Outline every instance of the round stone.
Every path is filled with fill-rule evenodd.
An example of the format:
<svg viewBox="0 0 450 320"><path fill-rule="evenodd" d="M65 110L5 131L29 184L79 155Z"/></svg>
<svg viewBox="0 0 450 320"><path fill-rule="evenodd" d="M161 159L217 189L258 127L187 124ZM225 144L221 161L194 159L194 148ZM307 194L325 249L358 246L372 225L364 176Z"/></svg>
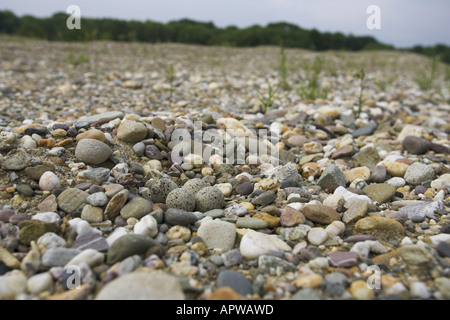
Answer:
<svg viewBox="0 0 450 320"><path fill-rule="evenodd" d="M76 140L79 141L83 139L93 139L98 140L102 142L106 143L107 140L106 139L105 134L101 131L97 129L91 129L89 130L79 134L76 136Z"/></svg>
<svg viewBox="0 0 450 320"><path fill-rule="evenodd" d="M178 186L175 182L170 179L168 179L162 178L164 179L160 179L153 181L151 181L151 184L147 183L146 186L149 187L149 193L151 198L153 202L158 203L165 203L168 195L171 191L177 188L178 188Z"/></svg>
<svg viewBox="0 0 450 320"><path fill-rule="evenodd" d="M83 139L79 141L75 150L75 156L78 160L83 162L87 164L96 165L100 164L106 161L110 156L112 152L111 148L107 145L99 140L93 139Z"/></svg>
<svg viewBox="0 0 450 320"><path fill-rule="evenodd" d="M196 203L195 197L193 193L188 189L184 188L177 188L173 190L167 195L166 202L166 204L168 208L176 208L181 209L187 211L192 211L195 209Z"/></svg>
<svg viewBox="0 0 450 320"><path fill-rule="evenodd" d="M157 235L158 231L158 225L156 219L151 215L149 214L140 219L141 220L134 225L134 229L133 230L135 234L141 234L146 235L153 238Z"/></svg>
<svg viewBox="0 0 450 320"><path fill-rule="evenodd" d="M41 190L46 191L51 191L61 186L60 183L59 179L54 173L50 171L45 171L40 178L39 182L39 186Z"/></svg>
<svg viewBox="0 0 450 320"><path fill-rule="evenodd" d="M217 187L211 186L200 189L195 195L196 203L196 208L198 211L205 212L215 209L221 209L225 205L225 201L223 193Z"/></svg>
<svg viewBox="0 0 450 320"><path fill-rule="evenodd" d="M107 204L108 202L108 198L104 192L96 192L87 197L86 201L93 206L101 207Z"/></svg>
<svg viewBox="0 0 450 320"><path fill-rule="evenodd" d="M88 221L90 223L98 223L103 221L103 209L98 207L93 206L88 204L89 205L85 205L81 213L81 219Z"/></svg>
<svg viewBox="0 0 450 320"><path fill-rule="evenodd" d="M86 203L86 200L89 195L88 193L79 189L75 188L68 188L61 193L57 198L57 203L59 208L68 214L73 215L79 215L83 208Z"/></svg>
<svg viewBox="0 0 450 320"><path fill-rule="evenodd" d="M253 192L254 188L253 184L250 182L242 182L244 183L240 183L236 188L236 192L241 195L249 195Z"/></svg>
<svg viewBox="0 0 450 320"><path fill-rule="evenodd" d="M178 225L187 226L187 225L195 223L198 219L196 215L190 212L186 211L182 209L174 208L171 208L167 209L164 215L166 223L167 222L173 225Z"/></svg>
<svg viewBox="0 0 450 320"><path fill-rule="evenodd" d="M147 128L143 123L135 121L129 120L123 120L120 124L118 128L117 134L117 138L122 141L129 143L135 143L140 141L146 138L147 134Z"/></svg>
<svg viewBox="0 0 450 320"><path fill-rule="evenodd" d="M234 224L228 222L217 220L213 220L211 221L206 221L202 222L198 230L197 234L204 242L207 247L210 248L222 250L223 253L232 249L234 245L236 237L236 228Z"/></svg>
<svg viewBox="0 0 450 320"><path fill-rule="evenodd" d="M120 215L126 220L130 218L134 218L139 219L146 215L152 211L152 204L147 200L141 197L136 197L129 201L120 211Z"/></svg>
<svg viewBox="0 0 450 320"><path fill-rule="evenodd" d="M208 186L206 182L201 179L197 178L195 178L187 181L183 186L183 188L190 190L194 195L199 191L204 188Z"/></svg>
<svg viewBox="0 0 450 320"><path fill-rule="evenodd" d="M313 228L308 232L308 236L307 237L309 242L312 244L317 246L322 244L323 243L328 239L328 235L324 228L318 227L316 227L318 228Z"/></svg>
<svg viewBox="0 0 450 320"><path fill-rule="evenodd" d="M405 137L402 142L402 145L409 153L418 155L426 153L431 147L431 142L423 138L418 137L410 135Z"/></svg>

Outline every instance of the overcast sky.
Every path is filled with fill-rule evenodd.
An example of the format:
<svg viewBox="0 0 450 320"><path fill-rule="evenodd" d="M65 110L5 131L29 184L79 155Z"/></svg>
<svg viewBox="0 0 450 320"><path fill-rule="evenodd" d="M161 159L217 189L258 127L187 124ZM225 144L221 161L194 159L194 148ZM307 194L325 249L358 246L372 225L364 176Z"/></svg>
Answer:
<svg viewBox="0 0 450 320"><path fill-rule="evenodd" d="M8 9L19 15L29 14L40 17L49 16L56 12L65 12L68 6L72 4L78 5L81 10L81 17L108 17L124 19L149 20L163 22L183 18L189 18L200 21L213 21L216 26L223 27L234 25L241 27L245 27L256 24L263 25L272 22L286 21L308 29L316 28L320 31L342 32L346 34L363 35L370 35L385 43L392 44L398 47L410 47L417 44L426 45L432 45L439 43L450 45L450 0L283 0L131 0L123 1L87 0L0 0L0 10ZM381 30L369 30L365 24L370 15L366 12L368 5L379 5L381 12Z"/></svg>

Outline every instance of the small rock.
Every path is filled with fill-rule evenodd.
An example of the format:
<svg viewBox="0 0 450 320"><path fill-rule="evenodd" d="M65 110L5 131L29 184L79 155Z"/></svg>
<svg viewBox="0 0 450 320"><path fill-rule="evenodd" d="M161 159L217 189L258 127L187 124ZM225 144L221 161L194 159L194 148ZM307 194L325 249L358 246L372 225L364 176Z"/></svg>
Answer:
<svg viewBox="0 0 450 320"><path fill-rule="evenodd" d="M162 272L154 272L150 273L146 272L133 272L124 275L106 284L95 297L96 300L184 300L185 296L182 290L179 280L175 277Z"/></svg>
<svg viewBox="0 0 450 320"><path fill-rule="evenodd" d="M12 150L9 154L2 159L2 168L6 170L21 170L28 166L28 165L32 158L31 157L26 151L20 148L18 149Z"/></svg>
<svg viewBox="0 0 450 320"><path fill-rule="evenodd" d="M368 168L372 170L376 167L377 163L381 160L379 155L377 151L374 147L369 146L362 149L361 150L361 151L354 155L354 157L358 163L362 166L368 167Z"/></svg>
<svg viewBox="0 0 450 320"><path fill-rule="evenodd" d="M223 264L224 264L226 268L241 264L243 259L242 257L238 250L234 249L224 253L221 256L223 260Z"/></svg>
<svg viewBox="0 0 450 320"><path fill-rule="evenodd" d="M307 287L316 288L321 286L323 282L323 279L321 275L316 273L311 274L303 275L297 278L292 281L292 284L296 286L296 287L303 288Z"/></svg>
<svg viewBox="0 0 450 320"><path fill-rule="evenodd" d="M367 201L359 199L355 199L350 202L350 204L348 210L344 212L342 219L343 223L349 223L354 222L361 218L365 216L369 206L369 204Z"/></svg>
<svg viewBox="0 0 450 320"><path fill-rule="evenodd" d="M61 220L61 218L57 213L53 212L42 212L44 213L39 213L35 214L32 218L32 220L37 220L48 223L56 223Z"/></svg>
<svg viewBox="0 0 450 320"><path fill-rule="evenodd" d="M120 215L126 220L130 218L134 218L139 219L146 215L152 211L152 205L149 201L145 199L140 197L136 197L129 201L120 211Z"/></svg>
<svg viewBox="0 0 450 320"><path fill-rule="evenodd" d="M299 224L303 224L305 221L305 216L299 211L289 206L286 206L283 210L283 211L280 217L280 223L282 227L293 227Z"/></svg>
<svg viewBox="0 0 450 320"><path fill-rule="evenodd" d="M354 298L358 300L373 300L374 298L374 294L373 290L368 287L365 281L361 280L358 280L353 282L350 286L349 291L353 297Z"/></svg>
<svg viewBox="0 0 450 320"><path fill-rule="evenodd" d="M443 257L450 257L450 244L442 241L443 242L439 242L436 246L436 251Z"/></svg>
<svg viewBox="0 0 450 320"><path fill-rule="evenodd" d="M92 232L77 236L76 240L73 242L72 247L74 249L82 250L89 249L93 249L100 252L107 251L109 247L109 246L105 238L101 235L96 233Z"/></svg>
<svg viewBox="0 0 450 320"><path fill-rule="evenodd" d="M197 216L192 213L182 209L172 208L167 209L164 216L166 222L173 225L178 225L187 226L191 224L193 224L198 220Z"/></svg>
<svg viewBox="0 0 450 320"><path fill-rule="evenodd" d="M58 207L57 201L56 200L56 196L53 194L51 194L42 201L38 206L39 211L44 212L56 212Z"/></svg>
<svg viewBox="0 0 450 320"><path fill-rule="evenodd" d="M76 188L68 188L61 193L57 198L58 207L65 212L70 215L77 215L81 214L82 209L86 203L86 200L89 195L88 193Z"/></svg>
<svg viewBox="0 0 450 320"><path fill-rule="evenodd" d="M402 145L409 153L418 155L426 153L431 147L431 143L427 140L422 138L410 135L404 138L402 142Z"/></svg>
<svg viewBox="0 0 450 320"><path fill-rule="evenodd" d="M225 201L223 193L216 187L213 186L209 187L205 187L200 190L195 194L196 204L196 210L203 212L206 212L215 209L221 209L225 205Z"/></svg>
<svg viewBox="0 0 450 320"><path fill-rule="evenodd" d="M83 139L93 139L98 140L104 143L107 141L104 133L97 129L93 128L91 129L81 133L76 136L76 140L79 141Z"/></svg>
<svg viewBox="0 0 450 320"><path fill-rule="evenodd" d="M107 263L111 265L128 257L137 254L141 254L145 252L150 248L154 246L158 246L157 242L148 236L139 234L127 234L122 236L113 242L110 246L107 253Z"/></svg>
<svg viewBox="0 0 450 320"><path fill-rule="evenodd" d="M13 300L20 294L25 293L26 289L27 278L25 274L21 271L17 270L13 270L7 274L0 277L0 300Z"/></svg>
<svg viewBox="0 0 450 320"><path fill-rule="evenodd" d="M291 248L283 241L274 235L270 235L259 232L253 231L245 233L241 240L240 245L240 249L241 255L245 258L249 259L253 259L257 258L261 255L267 254L273 251L291 251Z"/></svg>
<svg viewBox="0 0 450 320"><path fill-rule="evenodd" d="M123 120L120 124L118 128L117 134L117 138L122 141L129 143L135 143L140 141L146 138L147 134L147 128L143 123L135 121L127 120Z"/></svg>
<svg viewBox="0 0 450 320"><path fill-rule="evenodd" d="M367 167L358 167L344 172L343 174L346 181L347 182L352 182L357 179L361 179L365 181L368 181L370 177L370 169Z"/></svg>
<svg viewBox="0 0 450 320"><path fill-rule="evenodd" d="M329 224L335 221L339 221L340 217L338 213L332 208L327 206L315 204L310 204L312 205L307 205L302 208L302 212L307 219L311 221L323 224Z"/></svg>
<svg viewBox="0 0 450 320"><path fill-rule="evenodd" d="M317 182L317 184L324 190L328 190L326 189L331 188L333 191L340 186L341 186L345 187L346 185L345 178L342 172L336 165L332 164L327 166L327 167L322 174Z"/></svg>
<svg viewBox="0 0 450 320"><path fill-rule="evenodd" d="M208 186L206 182L203 180L198 178L194 178L189 180L184 184L182 188L184 188L190 190L194 195L199 191L204 188Z"/></svg>
<svg viewBox="0 0 450 320"><path fill-rule="evenodd" d="M59 179L54 173L50 171L45 171L41 176L39 182L39 186L41 190L46 191L51 191L61 186L60 183Z"/></svg>
<svg viewBox="0 0 450 320"><path fill-rule="evenodd" d="M370 121L369 125L355 130L351 133L354 138L362 136L368 136L372 134L377 128L378 126L376 122L374 121Z"/></svg>
<svg viewBox="0 0 450 320"><path fill-rule="evenodd" d="M159 150L157 146L153 145L147 145L145 149L145 156L150 159L160 160L164 159L164 157L160 150Z"/></svg>
<svg viewBox="0 0 450 320"><path fill-rule="evenodd" d="M390 185L386 183L381 183L379 184L373 183L368 186L363 189L363 190L372 200L377 202L379 203L383 203L387 201L391 198L392 198L395 193L396 189Z"/></svg>
<svg viewBox="0 0 450 320"><path fill-rule="evenodd" d="M92 268L101 264L104 262L105 258L104 254L101 253L94 249L89 248L82 251L68 262L65 266L66 268L72 266L79 266L84 263L85 263L90 267Z"/></svg>
<svg viewBox="0 0 450 320"><path fill-rule="evenodd" d="M110 156L112 152L111 148L107 145L99 140L93 139L83 139L78 142L75 151L75 157L79 160L87 164L96 165L100 164L106 161Z"/></svg>
<svg viewBox="0 0 450 320"><path fill-rule="evenodd" d="M253 205L266 206L272 203L276 198L276 194L272 191L269 190L264 192L252 200L251 202Z"/></svg>
<svg viewBox="0 0 450 320"><path fill-rule="evenodd" d="M437 201L426 202L410 205L405 206L399 209L399 214L407 214L408 219L420 222L424 221L426 217L433 219L437 219L434 213L435 211L443 208L443 202L440 200Z"/></svg>
<svg viewBox="0 0 450 320"><path fill-rule="evenodd" d="M356 265L357 262L359 257L357 253L353 252L341 252L337 251L339 252L331 252L328 257L329 261L330 264L335 267L350 267Z"/></svg>
<svg viewBox="0 0 450 320"><path fill-rule="evenodd" d="M173 190L177 188L178 188L177 184L171 180L163 178L164 179L159 179L151 183L151 185L150 186L147 182L146 187L149 187L150 191L150 196L153 202L158 203L165 203L168 194Z"/></svg>
<svg viewBox="0 0 450 320"><path fill-rule="evenodd" d="M320 227L316 227L318 228L313 228L308 232L308 236L307 237L309 242L312 244L317 246L322 244L328 239L328 235L325 229L324 229Z"/></svg>
<svg viewBox="0 0 450 320"><path fill-rule="evenodd" d="M83 207L81 214L81 219L85 220L90 223L98 223L103 221L103 209L99 207L96 207L88 204Z"/></svg>
<svg viewBox="0 0 450 320"><path fill-rule="evenodd" d="M19 232L19 238L21 243L28 245L33 241L37 241L41 236L48 232L52 232L56 233L59 229L55 223L46 223L36 220L31 220L27 225L21 228Z"/></svg>
<svg viewBox="0 0 450 320"><path fill-rule="evenodd" d="M69 248L59 247L52 247L45 251L42 257L42 264L48 267L60 266L60 267L64 266L75 257L82 252L80 249Z"/></svg>
<svg viewBox="0 0 450 320"><path fill-rule="evenodd" d="M243 274L233 270L224 270L219 273L217 280L217 287L229 287L242 296L252 295L253 293L252 285Z"/></svg>
<svg viewBox="0 0 450 320"><path fill-rule="evenodd" d="M106 168L95 168L93 169L85 170L78 173L77 178L78 183L89 182L94 183L99 185L105 182L109 179L110 175L110 170Z"/></svg>
<svg viewBox="0 0 450 320"><path fill-rule="evenodd" d="M249 217L241 217L237 219L236 223L236 227L239 228L259 229L267 228L269 224L265 221L257 218Z"/></svg>
<svg viewBox="0 0 450 320"><path fill-rule="evenodd" d="M386 167L383 165L378 165L374 167L371 175L369 181L376 183L381 183L385 181L386 180L387 172Z"/></svg>
<svg viewBox="0 0 450 320"><path fill-rule="evenodd" d="M413 185L417 185L420 184L425 181L429 180L433 180L435 174L433 169L429 166L428 165L417 162L409 166L405 173L404 178L406 182Z"/></svg>
<svg viewBox="0 0 450 320"><path fill-rule="evenodd" d="M395 177L404 177L405 174L409 166L408 164L394 161L383 161L382 164L385 167L388 174Z"/></svg>
<svg viewBox="0 0 450 320"><path fill-rule="evenodd" d="M286 144L291 147L302 147L308 140L305 136L301 135L293 135L286 140Z"/></svg>
<svg viewBox="0 0 450 320"><path fill-rule="evenodd" d="M108 203L106 207L104 212L104 216L105 220L110 220L112 221L119 215L120 211L124 206L128 198L129 192L129 191L125 189L115 194Z"/></svg>
<svg viewBox="0 0 450 320"><path fill-rule="evenodd" d="M188 212L194 211L196 205L196 201L195 196L189 189L183 188L176 188L170 192L167 196L166 200L166 204L168 208L173 208L180 209L183 211L190 211Z"/></svg>
<svg viewBox="0 0 450 320"><path fill-rule="evenodd" d="M107 204L108 202L108 198L104 192L96 192L87 197L87 200L86 198L87 203L93 206L101 207Z"/></svg>
<svg viewBox="0 0 450 320"><path fill-rule="evenodd" d="M217 220L207 221L202 222L198 230L197 234L204 242L208 248L219 249L223 252L230 251L233 247L235 242L236 236L236 227L232 224L228 222Z"/></svg>
<svg viewBox="0 0 450 320"><path fill-rule="evenodd" d="M42 292L50 290L53 284L53 280L52 277L49 272L45 272L43 273L37 274L31 277L27 280L27 290L32 294L36 295Z"/></svg>
<svg viewBox="0 0 450 320"><path fill-rule="evenodd" d="M381 238L386 240L397 239L401 238L403 236L404 232L403 226L397 221L392 219L376 216L369 216L371 217L366 217L359 220L357 222L354 229L356 233L367 234L376 236L377 238Z"/></svg>

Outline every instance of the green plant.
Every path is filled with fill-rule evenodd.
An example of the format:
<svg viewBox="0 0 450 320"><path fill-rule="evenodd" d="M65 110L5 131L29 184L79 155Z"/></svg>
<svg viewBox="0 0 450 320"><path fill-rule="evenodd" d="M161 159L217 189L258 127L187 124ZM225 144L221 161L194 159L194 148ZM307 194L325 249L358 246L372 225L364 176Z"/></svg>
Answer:
<svg viewBox="0 0 450 320"><path fill-rule="evenodd" d="M299 98L314 100L318 98L326 99L329 92L329 87L322 87L319 81L319 77L324 67L325 59L322 57L317 56L314 60L312 64L305 61L303 63L303 69L305 73L305 81L301 83L297 90L297 94L301 97Z"/></svg>
<svg viewBox="0 0 450 320"><path fill-rule="evenodd" d="M290 90L291 88L288 82L287 77L287 73L286 60L287 62L285 51L284 44L285 43L281 42L280 49L280 53L279 72L281 76L282 81L281 82L281 88L284 90Z"/></svg>
<svg viewBox="0 0 450 320"><path fill-rule="evenodd" d="M84 63L88 63L89 62L89 58L83 54L77 55L79 56L72 54L74 53L70 53L67 57L68 62L74 66L77 66Z"/></svg>
<svg viewBox="0 0 450 320"><path fill-rule="evenodd" d="M425 91L428 90L435 88L435 80L437 68L437 65L438 61L436 57L433 57L430 64L430 68L429 73L423 72L422 71L418 72L415 78L414 79L420 89Z"/></svg>
<svg viewBox="0 0 450 320"><path fill-rule="evenodd" d="M175 79L175 69L172 63L168 63L165 68L165 78L166 82L169 82L170 86L170 100L172 97L175 89L173 83Z"/></svg>
<svg viewBox="0 0 450 320"><path fill-rule="evenodd" d="M360 82L360 87L358 99L358 107L357 114L354 116L359 116L361 113L364 101L363 97L363 93L367 86L368 82L371 79L367 79L366 76L365 70L363 68L359 68L359 69L354 75Z"/></svg>
<svg viewBox="0 0 450 320"><path fill-rule="evenodd" d="M261 107L263 112L266 113L268 109L274 102L276 93L277 93L281 86L281 83L277 83L279 84L274 88L273 88L268 80L266 80L268 87L267 97L260 91L258 89L259 99L260 103L261 101Z"/></svg>

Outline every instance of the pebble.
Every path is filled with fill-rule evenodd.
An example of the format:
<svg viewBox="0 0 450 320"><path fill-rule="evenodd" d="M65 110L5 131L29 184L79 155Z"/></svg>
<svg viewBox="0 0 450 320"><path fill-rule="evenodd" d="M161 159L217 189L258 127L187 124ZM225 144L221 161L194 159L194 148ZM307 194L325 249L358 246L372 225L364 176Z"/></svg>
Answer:
<svg viewBox="0 0 450 320"><path fill-rule="evenodd" d="M335 237L333 236L338 236L344 233L345 229L345 225L343 222L339 221L334 221L326 227L325 230L330 238Z"/></svg>
<svg viewBox="0 0 450 320"><path fill-rule="evenodd" d="M206 182L203 180L198 178L194 178L189 180L184 184L182 188L184 188L190 190L194 195L199 191L204 188L208 186Z"/></svg>
<svg viewBox="0 0 450 320"><path fill-rule="evenodd" d="M101 207L107 204L109 200L107 196L104 192L96 192L87 197L86 202L87 200L87 203L93 206Z"/></svg>
<svg viewBox="0 0 450 320"><path fill-rule="evenodd" d="M390 185L396 189L403 187L406 183L406 182L403 178L399 177L394 177L390 179L385 182Z"/></svg>
<svg viewBox="0 0 450 320"><path fill-rule="evenodd" d="M42 264L48 267L53 267L58 266L62 267L66 265L75 257L82 252L80 249L73 248L57 247L48 248L42 256Z"/></svg>
<svg viewBox="0 0 450 320"><path fill-rule="evenodd" d="M285 242L274 235L270 235L259 232L253 231L245 233L241 240L240 245L240 251L242 256L247 259L253 259L257 258L261 255L269 254L272 251L291 251L291 247L286 244Z"/></svg>
<svg viewBox="0 0 450 320"><path fill-rule="evenodd" d="M75 156L78 160L88 164L94 165L98 165L106 161L110 156L112 152L111 148L106 144L98 140L94 139L81 139L77 144L75 151Z"/></svg>
<svg viewBox="0 0 450 320"><path fill-rule="evenodd" d="M254 205L260 206L264 207L272 203L276 198L276 194L272 191L266 191L254 198L251 202Z"/></svg>
<svg viewBox="0 0 450 320"><path fill-rule="evenodd" d="M20 261L15 257L6 249L2 247L0 247L0 262L4 263L7 266L12 269L18 269L20 266Z"/></svg>
<svg viewBox="0 0 450 320"><path fill-rule="evenodd" d="M362 234L367 234L376 236L377 238L381 238L387 240L398 239L404 235L404 229L402 225L398 221L391 219L383 217L375 216L369 216L371 217L366 217L359 220L357 222L355 225L355 232Z"/></svg>
<svg viewBox="0 0 450 320"><path fill-rule="evenodd" d="M241 217L237 219L236 223L236 227L239 228L259 229L267 228L269 224L265 221L257 218L249 217Z"/></svg>
<svg viewBox="0 0 450 320"><path fill-rule="evenodd" d="M48 232L56 233L58 229L56 223L46 223L36 220L30 221L24 226L20 229L19 234L19 239L22 244L29 245L33 241L37 241L41 236Z"/></svg>
<svg viewBox="0 0 450 320"><path fill-rule="evenodd" d="M203 221L198 229L197 234L204 242L207 247L224 252L231 250L234 246L236 237L236 228L234 224L228 222L217 220L210 221Z"/></svg>
<svg viewBox="0 0 450 320"><path fill-rule="evenodd" d="M351 267L355 265L357 263L359 256L357 253L353 252L331 252L328 256L329 262L332 266L340 268L341 267Z"/></svg>
<svg viewBox="0 0 450 320"><path fill-rule="evenodd" d="M142 123L135 121L127 120L123 120L120 124L118 128L117 134L117 138L122 141L129 143L135 143L140 141L146 138L147 134L147 130L146 126Z"/></svg>
<svg viewBox="0 0 450 320"><path fill-rule="evenodd" d="M409 166L405 173L404 177L405 181L409 184L416 185L418 185L428 180L433 180L435 174L433 169L429 166L428 165L417 162Z"/></svg>
<svg viewBox="0 0 450 320"><path fill-rule="evenodd" d="M196 210L202 212L206 212L215 209L220 209L224 207L225 201L223 193L217 187L212 186L206 187L200 190L195 194L196 206Z"/></svg>
<svg viewBox="0 0 450 320"><path fill-rule="evenodd" d="M385 166L383 165L378 165L374 167L370 177L369 181L376 183L381 183L385 181L386 179L387 174L387 170Z"/></svg>
<svg viewBox="0 0 450 320"><path fill-rule="evenodd" d="M324 229L320 227L315 227L317 228L313 228L308 232L308 236L307 237L309 242L312 244L317 246L323 244L328 238L328 234Z"/></svg>
<svg viewBox="0 0 450 320"><path fill-rule="evenodd" d="M340 221L340 217L338 213L331 207L315 204L310 204L312 205L307 205L302 208L302 212L308 220L322 224L329 224L335 221Z"/></svg>
<svg viewBox="0 0 450 320"><path fill-rule="evenodd" d="M404 177L407 170L408 170L409 166L408 164L398 162L394 161L383 161L382 164L385 167L388 174L395 177Z"/></svg>
<svg viewBox="0 0 450 320"><path fill-rule="evenodd" d="M0 300L14 300L20 294L25 293L27 286L27 278L25 274L21 271L17 270L13 270L6 275L0 276Z"/></svg>
<svg viewBox="0 0 450 320"><path fill-rule="evenodd" d="M95 300L184 300L185 298L181 285L178 279L175 277L162 272L131 272L115 279L105 285L95 297Z"/></svg>
<svg viewBox="0 0 450 320"><path fill-rule="evenodd" d="M68 214L73 216L81 214L82 209L86 203L86 200L89 195L88 193L79 189L75 188L68 188L58 195L57 200L58 208L62 210Z"/></svg>
<svg viewBox="0 0 450 320"><path fill-rule="evenodd" d="M103 252L108 250L109 246L105 238L101 235L93 232L88 233L77 236L75 240L72 244L72 248L75 249L83 250L88 249L93 249L100 252Z"/></svg>
<svg viewBox="0 0 450 320"><path fill-rule="evenodd" d="M107 252L107 264L111 265L128 257L137 254L141 254L145 252L150 248L158 245L155 240L154 240L148 236L140 234L125 234L114 241L110 246Z"/></svg>
<svg viewBox="0 0 450 320"><path fill-rule="evenodd" d="M361 280L358 280L351 283L349 290L349 291L354 299L359 300L373 300L374 298L374 291L367 286L366 282Z"/></svg>
<svg viewBox="0 0 450 320"><path fill-rule="evenodd" d="M46 191L51 191L61 186L59 179L54 173L50 171L45 171L41 176L39 180L39 186L41 190Z"/></svg>
<svg viewBox="0 0 450 320"><path fill-rule="evenodd" d="M329 188L334 191L334 190L340 186L345 187L346 185L345 178L342 172L336 165L332 164L331 164L326 167L326 168L322 174L317 182L317 183L323 190L327 190Z"/></svg>
<svg viewBox="0 0 450 320"><path fill-rule="evenodd" d="M42 222L49 223L56 223L61 220L61 218L57 213L53 212L42 212L44 213L39 213L35 214L32 218L32 220L38 220Z"/></svg>
<svg viewBox="0 0 450 320"><path fill-rule="evenodd" d="M367 167L358 167L353 169L342 172L347 183L348 182L352 182L357 179L361 179L365 181L368 181L370 177L371 173L369 168Z"/></svg>
<svg viewBox="0 0 450 320"><path fill-rule="evenodd" d="M166 222L172 225L178 225L187 226L191 224L194 224L198 219L198 217L194 214L185 210L171 207L168 205L170 208L166 210L165 215L164 213L164 218ZM180 189L175 189L178 190Z"/></svg>
<svg viewBox="0 0 450 320"><path fill-rule="evenodd" d="M96 114L89 116L84 116L80 117L77 121L79 123L85 123L90 124L96 122L97 122L102 119L108 119L113 120L118 118L122 118L124 117L124 113L120 111L106 111L108 112L104 112L97 114Z"/></svg>
<svg viewBox="0 0 450 320"><path fill-rule="evenodd" d="M14 214L15 216L15 211L13 210L6 209L2 209L1 211L0 209L0 221L7 223Z"/></svg>
<svg viewBox="0 0 450 320"><path fill-rule="evenodd" d="M32 294L36 295L42 292L50 290L53 284L53 280L52 277L49 272L45 272L38 274L34 275L27 280L27 291Z"/></svg>
<svg viewBox="0 0 450 320"><path fill-rule="evenodd" d="M81 214L81 219L85 220L90 223L98 223L103 221L103 209L99 207L93 206L88 204L83 207Z"/></svg>
<svg viewBox="0 0 450 320"><path fill-rule="evenodd" d="M349 202L348 208L343 214L342 221L345 223L349 223L354 222L365 216L367 212L369 207L369 203L367 201L360 199L354 199L350 201Z"/></svg>
<svg viewBox="0 0 450 320"><path fill-rule="evenodd" d="M431 143L427 140L422 138L410 135L404 138L402 142L402 145L409 153L419 155L426 153L431 147Z"/></svg>
<svg viewBox="0 0 450 320"><path fill-rule="evenodd" d="M106 168L94 168L96 169L91 169L82 171L78 173L77 177L77 181L80 183L87 182L98 184L100 185L108 180L110 176L110 170Z"/></svg>
<svg viewBox="0 0 450 320"><path fill-rule="evenodd" d="M221 256L223 263L225 267L230 267L241 264L243 260L243 259L239 251L235 249L224 253Z"/></svg>
<svg viewBox="0 0 450 320"><path fill-rule="evenodd" d="M151 198L153 202L158 203L165 203L167 197L170 192L178 187L176 183L169 179L162 178L164 179L159 179L155 181L152 181L151 185L146 184L146 187L149 187L149 193Z"/></svg>
<svg viewBox="0 0 450 320"><path fill-rule="evenodd" d="M127 200L129 195L129 191L125 189L115 193L109 201L104 211L104 219L107 220L114 220L119 214L121 210L124 206ZM106 194L108 197L108 190L106 190ZM114 192L110 192L111 195Z"/></svg>
<svg viewBox="0 0 450 320"><path fill-rule="evenodd" d="M152 205L149 201L145 199L140 197L136 197L129 201L120 211L120 215L126 220L130 218L134 218L139 219L146 215L152 211Z"/></svg>
<svg viewBox="0 0 450 320"><path fill-rule="evenodd" d="M379 203L383 203L387 201L393 197L395 193L396 189L394 187L387 183L373 183L368 186L363 189L363 190L367 196L368 196L374 201Z"/></svg>
<svg viewBox="0 0 450 320"><path fill-rule="evenodd" d="M354 157L358 163L362 166L367 167L372 170L374 169L380 160L381 160L377 150L373 147L372 146L368 146L363 148L360 151L354 155Z"/></svg>
<svg viewBox="0 0 450 320"><path fill-rule="evenodd" d="M410 294L412 298L427 299L431 298L431 294L427 286L424 282L419 281L415 281L410 284Z"/></svg>
<svg viewBox="0 0 450 320"><path fill-rule="evenodd" d="M89 248L82 251L77 255L70 260L65 266L65 268L67 268L71 266L76 266L80 267L83 263L87 264L88 266L92 268L101 264L104 262L105 258L104 254L99 252L98 251L94 249Z"/></svg>
<svg viewBox="0 0 450 320"><path fill-rule="evenodd" d="M450 244L446 242L442 241L440 241L436 246L435 248L438 253L443 257L445 257L449 258L450 256Z"/></svg>
<svg viewBox="0 0 450 320"><path fill-rule="evenodd" d="M305 221L305 216L300 211L296 210L289 206L286 206L283 210L279 221L282 227L293 227L299 224L303 224Z"/></svg>
<svg viewBox="0 0 450 320"><path fill-rule="evenodd" d="M314 273L313 274L303 275L297 278L292 281L292 284L299 288L303 288L307 287L316 288L321 286L323 282L323 278L320 274Z"/></svg>
<svg viewBox="0 0 450 320"><path fill-rule="evenodd" d="M190 212L195 210L196 205L196 201L195 196L190 190L183 188L176 188L170 192L167 196L166 200L166 204L168 208L175 208Z"/></svg>
<svg viewBox="0 0 450 320"><path fill-rule="evenodd" d="M427 216L432 219L437 219L434 212L439 209L443 209L443 203L440 199L439 201L435 201L419 203L405 206L399 209L399 213L407 215L408 219L412 220L415 222L423 222Z"/></svg>
<svg viewBox="0 0 450 320"><path fill-rule="evenodd" d="M225 270L220 272L217 278L217 287L229 287L235 291L235 292L244 297L248 295L253 295L253 290L252 285L250 282L243 274L233 270Z"/></svg>
<svg viewBox="0 0 450 320"><path fill-rule="evenodd" d="M166 233L168 240L181 240L185 243L189 242L190 239L192 234L190 229L186 227L177 225L171 227Z"/></svg>
<svg viewBox="0 0 450 320"><path fill-rule="evenodd" d="M337 272L333 272L328 274L324 277L323 285L322 286L327 294L332 297L335 298L341 297L346 291L347 283L348 279L347 278L343 273Z"/></svg>

